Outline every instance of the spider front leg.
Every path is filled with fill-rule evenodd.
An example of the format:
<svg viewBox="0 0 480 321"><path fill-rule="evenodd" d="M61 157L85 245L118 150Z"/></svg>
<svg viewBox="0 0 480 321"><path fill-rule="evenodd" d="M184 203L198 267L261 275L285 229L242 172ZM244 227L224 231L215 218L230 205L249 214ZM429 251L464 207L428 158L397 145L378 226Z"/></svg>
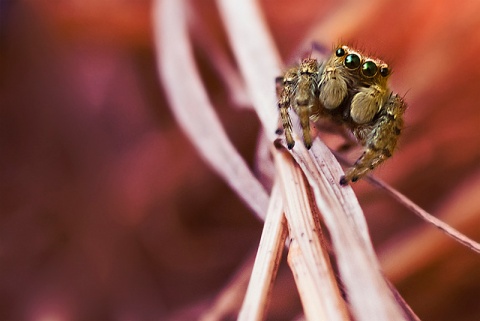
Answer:
<svg viewBox="0 0 480 321"><path fill-rule="evenodd" d="M315 118L319 111L318 89L319 65L317 60L309 58L304 59L299 67L298 73L298 77L295 89L294 108L300 119L300 124L302 128L304 145L308 149L310 149L312 145L312 139L310 131L310 119Z"/></svg>
<svg viewBox="0 0 480 321"><path fill-rule="evenodd" d="M350 115L353 121L358 124L364 124L370 122L379 111L380 109L385 103L388 97L388 91L382 86L376 85L372 85L372 86L365 88L364 87L360 88L358 93L354 95L353 99L351 104Z"/></svg>
<svg viewBox="0 0 480 321"><path fill-rule="evenodd" d="M406 108L406 104L402 98L397 95L392 93L389 97L386 103L381 109L378 116L373 124L358 127L354 129L354 135L360 139L366 148L364 152L351 168L347 170L345 176L341 176L340 185L347 185L350 181L354 182L366 175L370 171L374 169L385 160L389 158L393 153L397 144L398 138L403 127L403 115Z"/></svg>
<svg viewBox="0 0 480 321"><path fill-rule="evenodd" d="M304 144L307 149L310 149L312 145L312 139L310 131L310 117L309 106L299 106L298 111L298 113L302 130Z"/></svg>
<svg viewBox="0 0 480 321"><path fill-rule="evenodd" d="M295 85L297 77L297 68L291 68L285 73L283 77L279 77L276 79L277 89L278 106L280 111L280 116L285 135L287 146L290 149L294 148L295 142L292 135L292 123L288 111L291 106L291 98L295 90Z"/></svg>

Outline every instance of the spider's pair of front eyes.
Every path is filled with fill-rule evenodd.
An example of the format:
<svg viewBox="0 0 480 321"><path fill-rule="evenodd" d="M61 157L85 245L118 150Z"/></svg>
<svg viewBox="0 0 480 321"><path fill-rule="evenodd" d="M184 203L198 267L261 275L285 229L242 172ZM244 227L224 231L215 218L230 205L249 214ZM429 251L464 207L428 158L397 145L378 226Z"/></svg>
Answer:
<svg viewBox="0 0 480 321"><path fill-rule="evenodd" d="M379 68L373 61L368 60L361 64L361 58L356 54L348 54L344 60L344 65L349 69L354 70L361 66L361 72L365 77L370 78L374 77L377 73ZM379 71L381 76L385 77L389 75L389 70L387 66L382 66ZM346 55L345 49L339 47L336 51L336 57L342 57Z"/></svg>

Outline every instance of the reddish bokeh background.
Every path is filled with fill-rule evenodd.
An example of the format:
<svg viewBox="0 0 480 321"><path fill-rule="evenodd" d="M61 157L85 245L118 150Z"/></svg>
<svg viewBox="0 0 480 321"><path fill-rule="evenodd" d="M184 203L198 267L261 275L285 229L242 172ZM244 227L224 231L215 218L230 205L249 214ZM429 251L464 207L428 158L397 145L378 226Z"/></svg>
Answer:
<svg viewBox="0 0 480 321"><path fill-rule="evenodd" d="M233 192L205 165L173 119L156 73L150 1L43 1L1 2L0 20L0 320L144 320L182 319L179 315L193 317L203 310L257 245L262 225ZM479 103L480 3L470 0L458 5L431 1L402 2L394 1L365 2L368 15L341 16L352 2L306 0L302 2L262 0L261 6L284 60L293 59L308 34L328 46L339 40L351 42L393 63L392 87L407 98L410 107L406 116L407 125L397 155L376 173L433 214L452 198L461 199L456 191L471 179L479 180L480 160L480 114ZM472 320L480 316L477 298L480 294L480 257L455 244L455 264L442 258L397 285L422 320ZM232 108L225 86L218 79L204 49L195 51L208 89L228 133L242 155L252 164L259 124L252 111ZM369 223L375 245L379 247L396 235L422 223L408 211L363 181L355 186ZM270 307L271 319L289 319L301 311L291 276L283 264L275 300ZM206 23L208 30L227 52L227 40L213 0L195 1L195 13ZM464 232L480 240L480 207L477 203L473 209L479 220ZM322 19L330 22L330 27L321 26Z"/></svg>

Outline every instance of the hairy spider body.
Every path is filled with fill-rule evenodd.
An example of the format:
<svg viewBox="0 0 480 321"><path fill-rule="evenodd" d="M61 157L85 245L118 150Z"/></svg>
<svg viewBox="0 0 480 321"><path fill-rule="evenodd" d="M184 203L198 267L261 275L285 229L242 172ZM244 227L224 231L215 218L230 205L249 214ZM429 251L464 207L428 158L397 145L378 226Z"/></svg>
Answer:
<svg viewBox="0 0 480 321"><path fill-rule="evenodd" d="M365 149L362 155L340 180L341 185L346 185L350 181L355 182L392 155L396 146L403 124L403 116L406 106L402 98L390 91L387 84L390 71L387 64L378 59L369 57L346 46L339 46L327 61L323 64L312 58L305 59L297 66L290 68L280 79L278 93L280 113L287 143L289 149L293 148L295 143L292 133L292 125L288 112L291 107L299 116L303 134L304 145L309 149L312 143L310 131L310 121L315 121L321 118L327 118L343 125L352 132L357 140Z"/></svg>

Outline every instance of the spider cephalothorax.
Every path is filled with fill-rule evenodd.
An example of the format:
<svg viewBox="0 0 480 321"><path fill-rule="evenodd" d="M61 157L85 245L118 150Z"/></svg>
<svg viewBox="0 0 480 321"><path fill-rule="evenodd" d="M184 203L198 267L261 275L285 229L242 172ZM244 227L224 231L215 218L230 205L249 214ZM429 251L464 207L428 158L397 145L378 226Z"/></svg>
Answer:
<svg viewBox="0 0 480 321"><path fill-rule="evenodd" d="M364 152L351 168L346 171L346 175L339 181L343 186L350 181L354 182L376 167L393 153L403 125L403 114L407 106L402 98L390 91L387 84L390 70L387 64L378 59L369 57L344 45L336 48L325 64L311 58L304 59L300 64L287 70L283 76L279 78L278 103L288 148L292 149L295 143L292 134L292 126L288 111L290 107L298 114L303 133L303 139L305 146L309 149L312 143L310 131L310 121L315 121L321 118L328 118L345 126L365 148Z"/></svg>

